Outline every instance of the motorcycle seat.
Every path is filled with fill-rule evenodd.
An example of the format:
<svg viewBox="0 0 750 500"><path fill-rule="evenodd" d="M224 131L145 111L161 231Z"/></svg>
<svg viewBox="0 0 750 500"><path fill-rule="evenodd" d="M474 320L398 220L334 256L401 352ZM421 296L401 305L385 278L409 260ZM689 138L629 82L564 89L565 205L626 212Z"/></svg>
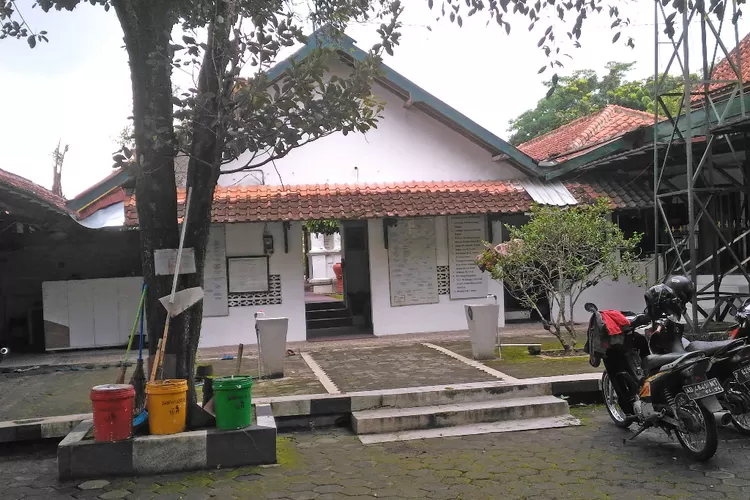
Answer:
<svg viewBox="0 0 750 500"><path fill-rule="evenodd" d="M686 352L692 352L699 351L704 353L709 357L713 355L721 349L727 346L733 342L733 340L728 340L724 341L694 341L689 344L686 348Z"/></svg>
<svg viewBox="0 0 750 500"><path fill-rule="evenodd" d="M642 361L643 368L649 373L653 373L663 366L674 361L675 361L686 354L683 352L676 352L678 353L658 354L647 355Z"/></svg>

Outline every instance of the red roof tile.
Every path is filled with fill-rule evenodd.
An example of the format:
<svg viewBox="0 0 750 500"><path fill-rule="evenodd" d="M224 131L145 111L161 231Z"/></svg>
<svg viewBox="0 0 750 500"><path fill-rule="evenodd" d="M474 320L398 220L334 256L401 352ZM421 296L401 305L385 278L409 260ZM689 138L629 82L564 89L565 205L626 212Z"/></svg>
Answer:
<svg viewBox="0 0 750 500"><path fill-rule="evenodd" d="M65 199L55 194L51 191L25 178L0 169L0 188L12 191L27 198L31 198L50 208L68 213L65 204Z"/></svg>
<svg viewBox="0 0 750 500"><path fill-rule="evenodd" d="M579 118L564 126L535 138L519 146L520 150L536 160L542 160L563 157L571 157L594 145L602 143L620 136L639 127L653 124L653 114L614 105L609 105L594 114Z"/></svg>
<svg viewBox="0 0 750 500"><path fill-rule="evenodd" d="M739 48L742 81L745 86L750 82L750 32L740 41L739 45L730 52L729 58L735 66L737 63L737 54ZM723 58L714 68L711 76L711 80L732 80L737 81L737 74L727 58ZM715 83L709 86L709 92L713 97L731 91L735 85L734 83ZM703 99L703 95L693 95L691 99L693 104L699 104ZM703 92L703 86L699 85L694 88L693 92Z"/></svg>
<svg viewBox="0 0 750 500"><path fill-rule="evenodd" d="M401 183L349 185L342 184L274 186L217 187L214 197L212 219L214 223L225 223L310 220L319 219L354 219L494 213L523 213L531 208L533 200L518 181L426 182L413 181ZM622 194L616 185L595 184L587 185L579 181L566 184L579 202L588 202L603 195L612 199L616 208L639 208L644 197L639 194L640 186L628 186ZM134 196L126 200L126 225L137 226L137 215ZM184 190L178 196L181 218L185 195Z"/></svg>

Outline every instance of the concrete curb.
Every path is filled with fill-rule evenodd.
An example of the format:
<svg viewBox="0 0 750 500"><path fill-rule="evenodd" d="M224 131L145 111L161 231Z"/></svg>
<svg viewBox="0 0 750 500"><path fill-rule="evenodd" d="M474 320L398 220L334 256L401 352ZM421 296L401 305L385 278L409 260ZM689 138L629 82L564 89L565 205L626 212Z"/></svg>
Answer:
<svg viewBox="0 0 750 500"><path fill-rule="evenodd" d="M183 471L270 464L276 463L276 425L269 405L256 405L256 424L247 428L234 430L223 430L212 429L192 431L177 434L140 436L124 441L112 443L96 443L93 439L83 440L93 426L93 420L84 420L57 446L58 478L63 480L113 476L152 475Z"/></svg>
<svg viewBox="0 0 750 500"><path fill-rule="evenodd" d="M416 393L436 393L449 394L453 391L472 388L481 389L489 389L507 387L543 386L544 393L559 396L566 396L569 404L590 404L602 402L598 385L602 373L582 374L520 379L513 381L497 381L455 385L429 386L336 394L323 394L257 398L253 400L256 405L271 405L276 425L280 430L330 426L347 423L351 413L369 407L388 406L390 401ZM92 414L80 414L34 419L30 419L0 422L0 443L7 442L30 441L42 439L63 438L83 421L92 419Z"/></svg>

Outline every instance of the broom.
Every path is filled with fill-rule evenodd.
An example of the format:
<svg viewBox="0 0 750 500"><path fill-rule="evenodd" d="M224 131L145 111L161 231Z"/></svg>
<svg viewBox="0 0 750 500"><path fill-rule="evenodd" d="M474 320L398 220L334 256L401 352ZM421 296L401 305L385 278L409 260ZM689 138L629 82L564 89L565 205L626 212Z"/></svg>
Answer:
<svg viewBox="0 0 750 500"><path fill-rule="evenodd" d="M142 310L144 303L146 291L145 283L142 288L142 292L135 320L131 332L125 355L121 364L121 368L115 383L118 384L124 384L125 376L128 365L127 363L137 325L138 327L139 318L142 314Z"/></svg>
<svg viewBox="0 0 750 500"><path fill-rule="evenodd" d="M131 378L130 383L135 388L134 415L138 415L145 409L145 398L146 378L143 363L143 356L144 330L144 311L141 311L140 318L139 352L137 363ZM146 290L146 286L144 283L144 294Z"/></svg>

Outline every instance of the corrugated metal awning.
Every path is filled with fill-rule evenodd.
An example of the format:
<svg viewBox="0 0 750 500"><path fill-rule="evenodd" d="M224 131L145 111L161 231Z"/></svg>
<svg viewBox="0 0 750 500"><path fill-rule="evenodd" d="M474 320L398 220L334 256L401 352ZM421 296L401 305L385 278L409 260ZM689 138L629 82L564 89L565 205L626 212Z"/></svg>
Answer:
<svg viewBox="0 0 750 500"><path fill-rule="evenodd" d="M536 179L524 179L520 181L524 189L535 202L544 205L565 206L576 205L578 202L565 186L560 181L548 182L543 183Z"/></svg>

